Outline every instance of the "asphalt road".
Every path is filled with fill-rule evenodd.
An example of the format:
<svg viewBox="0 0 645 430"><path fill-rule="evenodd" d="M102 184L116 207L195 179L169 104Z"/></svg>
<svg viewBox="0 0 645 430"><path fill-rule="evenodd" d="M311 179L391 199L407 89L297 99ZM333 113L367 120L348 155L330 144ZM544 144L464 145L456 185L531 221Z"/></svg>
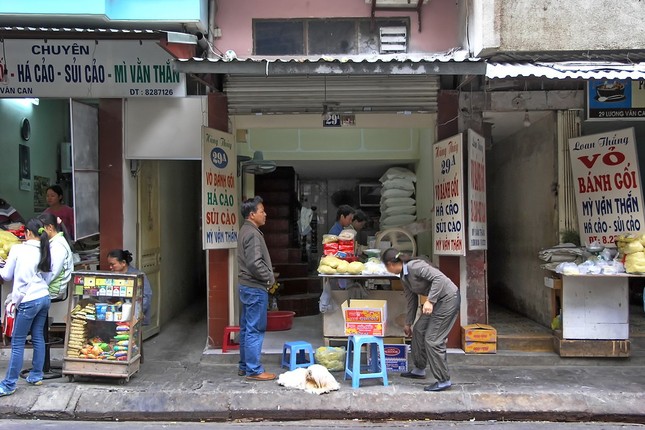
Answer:
<svg viewBox="0 0 645 430"><path fill-rule="evenodd" d="M109 422L23 420L0 420L0 429L23 430L38 428L40 430L97 430L101 429L116 430L151 430L156 429L184 430L221 429L267 430L290 430L300 429L317 430L372 429L376 430L385 429L422 429L445 430L465 429L472 430L491 430L495 429L508 430L634 430L645 429L645 425L637 424L605 423L595 423L514 422L486 421L467 421L463 422L447 421L381 421L373 422L354 420L341 421L333 420L290 421L286 422L140 422Z"/></svg>

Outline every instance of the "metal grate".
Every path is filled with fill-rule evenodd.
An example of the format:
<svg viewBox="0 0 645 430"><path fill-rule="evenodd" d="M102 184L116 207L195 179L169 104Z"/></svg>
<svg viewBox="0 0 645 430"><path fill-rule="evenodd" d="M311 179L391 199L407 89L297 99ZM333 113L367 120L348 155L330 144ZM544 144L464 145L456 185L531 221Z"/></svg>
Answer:
<svg viewBox="0 0 645 430"><path fill-rule="evenodd" d="M401 53L407 53L407 29L403 26L398 26L396 27L380 27L380 36L379 34L380 50L380 54Z"/></svg>

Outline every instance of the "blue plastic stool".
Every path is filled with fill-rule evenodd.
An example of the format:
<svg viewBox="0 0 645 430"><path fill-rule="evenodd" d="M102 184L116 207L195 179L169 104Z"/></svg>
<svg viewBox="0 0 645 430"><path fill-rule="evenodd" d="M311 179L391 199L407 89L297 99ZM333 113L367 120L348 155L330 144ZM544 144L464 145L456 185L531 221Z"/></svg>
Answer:
<svg viewBox="0 0 645 430"><path fill-rule="evenodd" d="M348 337L345 372L344 379L348 379L348 377L352 379L352 388L358 388L360 384L360 379L375 378L382 378L383 386L388 386L387 372L385 358L383 340L379 337L368 335L352 335ZM361 373L361 350L363 344L369 349L369 356L372 360L365 369L368 373Z"/></svg>
<svg viewBox="0 0 645 430"><path fill-rule="evenodd" d="M281 366L289 368L290 371L300 367L308 367L314 364L314 351L312 346L310 343L302 341L294 341L292 342L288 342L283 345L282 361ZM306 356L308 353L308 359Z"/></svg>

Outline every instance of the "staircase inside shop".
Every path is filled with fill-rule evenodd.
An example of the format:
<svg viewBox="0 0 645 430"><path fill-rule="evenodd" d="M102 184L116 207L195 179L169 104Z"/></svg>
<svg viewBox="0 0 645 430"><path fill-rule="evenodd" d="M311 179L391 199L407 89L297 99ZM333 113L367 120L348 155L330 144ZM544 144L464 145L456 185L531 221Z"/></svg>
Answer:
<svg viewBox="0 0 645 430"><path fill-rule="evenodd" d="M306 253L303 259L303 252L299 242L299 230L297 221L299 216L299 206L296 187L296 175L294 169L290 167L278 167L274 172L257 176L255 184L256 194L263 198L268 221L262 228L275 271L278 275L277 280L282 286L279 292L277 303L279 310L296 312L296 317L311 315L319 314L319 299L322 289L320 280L317 276L309 274Z"/></svg>

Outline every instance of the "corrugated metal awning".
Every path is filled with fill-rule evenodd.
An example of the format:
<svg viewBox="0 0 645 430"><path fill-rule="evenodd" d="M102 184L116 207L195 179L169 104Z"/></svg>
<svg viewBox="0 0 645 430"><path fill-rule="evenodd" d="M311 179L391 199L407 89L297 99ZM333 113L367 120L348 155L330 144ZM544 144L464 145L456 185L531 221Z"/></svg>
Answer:
<svg viewBox="0 0 645 430"><path fill-rule="evenodd" d="M645 63L634 63L630 64L609 62L559 62L557 63L488 63L486 71L486 77L490 79L497 79L523 77L535 77L553 79L582 79L586 80L593 79L601 80L612 79L645 79Z"/></svg>
<svg viewBox="0 0 645 430"><path fill-rule="evenodd" d="M192 44L196 44L196 36L189 33L163 30L139 29L92 28L74 27L34 27L0 26L0 37L10 39L33 39L37 38L48 39L72 39L76 38L83 39L151 39L165 39L169 42Z"/></svg>
<svg viewBox="0 0 645 430"><path fill-rule="evenodd" d="M485 73L486 64L480 59L470 57L466 51L453 50L447 52L432 54L357 55L347 56L308 56L252 57L241 59L228 52L221 58L201 58L179 59L174 61L176 71L184 73L201 74L230 74L263 76L294 75L458 75L481 75Z"/></svg>
<svg viewBox="0 0 645 430"><path fill-rule="evenodd" d="M275 76L263 77L232 75L227 77L224 88L227 95L230 114L253 114L320 113L327 111L338 113L377 112L436 112L439 83L438 77L433 75L405 76L381 76L377 75L365 76Z"/></svg>

